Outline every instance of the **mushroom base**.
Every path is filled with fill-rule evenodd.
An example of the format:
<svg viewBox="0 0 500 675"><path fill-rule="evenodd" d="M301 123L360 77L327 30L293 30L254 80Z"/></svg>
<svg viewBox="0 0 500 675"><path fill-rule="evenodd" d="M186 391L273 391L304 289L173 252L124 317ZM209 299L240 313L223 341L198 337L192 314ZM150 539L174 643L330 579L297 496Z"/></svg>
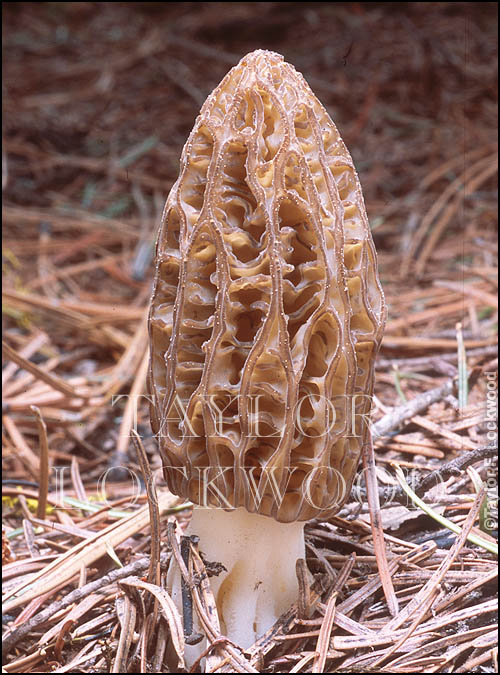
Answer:
<svg viewBox="0 0 500 675"><path fill-rule="evenodd" d="M187 533L200 536L199 549L207 561L222 563L227 571L209 579L216 600L222 633L244 649L250 647L298 598L298 583L296 573L296 560L305 557L304 522L280 523L269 517L249 513L242 507L229 512L222 509L195 507ZM172 596L180 609L180 575L177 570L177 579L172 581ZM203 644L196 647L186 647L187 660L196 659L190 652L195 649L198 655L204 649Z"/></svg>

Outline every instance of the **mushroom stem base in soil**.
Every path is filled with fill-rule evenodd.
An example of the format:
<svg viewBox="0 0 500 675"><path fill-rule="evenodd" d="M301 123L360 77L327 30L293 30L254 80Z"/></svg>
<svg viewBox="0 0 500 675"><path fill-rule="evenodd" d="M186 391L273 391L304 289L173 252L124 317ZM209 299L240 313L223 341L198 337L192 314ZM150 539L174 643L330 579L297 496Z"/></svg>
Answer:
<svg viewBox="0 0 500 675"><path fill-rule="evenodd" d="M195 507L187 533L200 536L199 548L206 561L222 563L227 570L210 579L218 610L222 634L244 649L249 647L286 611L298 600L298 583L296 573L296 560L305 557L304 522L280 523L269 517L250 513L243 508L227 511L222 509ZM180 574L177 569L176 579L172 581L172 594L177 606L181 608ZM186 647L186 654L188 658L192 647Z"/></svg>

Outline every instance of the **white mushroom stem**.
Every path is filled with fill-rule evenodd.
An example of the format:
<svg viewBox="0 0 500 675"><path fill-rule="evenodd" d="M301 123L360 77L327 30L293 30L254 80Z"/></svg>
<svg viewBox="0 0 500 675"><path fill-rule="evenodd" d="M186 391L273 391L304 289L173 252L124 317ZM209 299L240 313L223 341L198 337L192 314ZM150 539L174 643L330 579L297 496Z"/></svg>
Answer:
<svg viewBox="0 0 500 675"><path fill-rule="evenodd" d="M304 522L282 523L265 516L252 514L241 508L230 511L214 508L195 507L187 533L200 536L199 549L207 561L222 563L227 570L210 579L218 610L222 633L243 648L249 648L298 598L298 583L296 573L296 562L298 558L305 558ZM171 586L176 605L180 606L180 579ZM186 647L186 657L192 648Z"/></svg>

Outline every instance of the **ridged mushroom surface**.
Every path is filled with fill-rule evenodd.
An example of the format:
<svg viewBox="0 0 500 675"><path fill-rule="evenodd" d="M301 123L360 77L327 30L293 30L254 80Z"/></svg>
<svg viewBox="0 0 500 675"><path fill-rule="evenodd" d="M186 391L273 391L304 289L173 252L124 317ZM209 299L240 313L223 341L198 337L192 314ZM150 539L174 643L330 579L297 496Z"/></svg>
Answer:
<svg viewBox="0 0 500 675"><path fill-rule="evenodd" d="M367 442L375 358L384 328L385 306L377 274L376 255L367 219L360 184L350 155L332 121L301 75L278 54L259 50L244 57L212 92L204 104L182 153L180 172L167 200L157 245L155 281L150 317L151 363L149 378L153 430L158 435L168 487L176 494L203 505L239 507L286 522L334 514L348 496L363 444Z"/></svg>

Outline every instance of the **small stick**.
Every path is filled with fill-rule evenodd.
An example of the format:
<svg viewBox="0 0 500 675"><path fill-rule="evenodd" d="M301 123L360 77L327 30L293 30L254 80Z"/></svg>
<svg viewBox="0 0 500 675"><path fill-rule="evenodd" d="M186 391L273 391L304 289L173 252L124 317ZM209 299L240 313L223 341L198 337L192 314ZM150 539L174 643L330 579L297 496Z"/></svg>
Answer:
<svg viewBox="0 0 500 675"><path fill-rule="evenodd" d="M7 344L5 341L2 341L2 350L9 359L17 364L21 368L25 369L37 378L42 380L54 389L72 398L82 398L87 399L92 397L94 393L77 391L63 380L55 375L49 374L27 359L24 358Z"/></svg>
<svg viewBox="0 0 500 675"><path fill-rule="evenodd" d="M362 453L368 501L370 508L370 516L373 542L382 585L390 613L394 617L398 614L399 610L398 600L395 593L389 568L386 553L384 537L380 512L380 504L377 484L374 453L372 441L370 437L364 448Z"/></svg>
<svg viewBox="0 0 500 675"><path fill-rule="evenodd" d="M29 406L36 417L39 435L40 449L40 463L39 494L37 510L37 517L45 521L47 502L49 476L49 461L47 431L46 426L39 409L35 406Z"/></svg>
<svg viewBox="0 0 500 675"><path fill-rule="evenodd" d="M298 619L309 618L312 606L310 588L308 577L308 572L306 562L302 557L296 561L296 571L299 588L299 591L297 605L297 615Z"/></svg>
<svg viewBox="0 0 500 675"><path fill-rule="evenodd" d="M412 399L407 403L394 409L372 426L372 435L374 439L387 436L393 431L399 428L405 422L426 409L432 404L455 392L456 384L452 379L440 387L425 392Z"/></svg>
<svg viewBox="0 0 500 675"><path fill-rule="evenodd" d="M151 531L151 552L150 567L147 580L151 583L159 584L160 537L160 517L158 505L158 500L151 470L144 447L138 434L133 428L132 431L132 437L134 445L141 468L146 487L150 517Z"/></svg>
<svg viewBox="0 0 500 675"><path fill-rule="evenodd" d="M193 632L193 602L191 590L182 576L181 578L181 585L184 635L186 644L191 645L198 644L204 637L201 633ZM187 569L189 570L189 563L192 538L189 536L182 536L180 548L181 556ZM197 541L199 537L195 537L196 543Z"/></svg>
<svg viewBox="0 0 500 675"><path fill-rule="evenodd" d="M190 542L190 537L182 537L181 542L181 547L179 547L174 531L175 527L174 523L169 522L167 526L167 534L172 553L179 568L181 576L182 602L183 608L183 621L185 637L184 637L186 644L195 644L199 641L197 633L193 634L192 629L193 605L192 592L194 585L191 575L188 568L190 557L190 546L186 554L186 549L182 550L182 546L186 539ZM196 641L192 642L193 638Z"/></svg>

